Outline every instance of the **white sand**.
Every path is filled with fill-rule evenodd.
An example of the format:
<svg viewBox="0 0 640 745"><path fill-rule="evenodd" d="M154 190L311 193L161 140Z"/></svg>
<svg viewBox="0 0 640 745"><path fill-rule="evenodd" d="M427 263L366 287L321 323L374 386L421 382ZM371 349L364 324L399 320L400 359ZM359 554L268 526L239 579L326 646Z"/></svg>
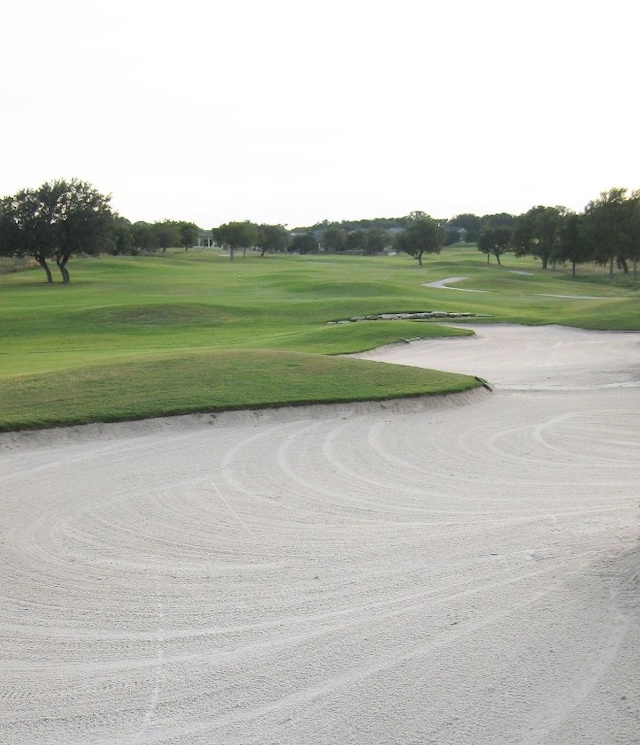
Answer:
<svg viewBox="0 0 640 745"><path fill-rule="evenodd" d="M0 737L2 745L161 743L199 745L430 745L637 745L640 741L640 406L640 335L480 326L477 338L424 342L383 349L367 357L475 373L491 381L497 389L438 401L299 409L81 428L0 437Z"/></svg>

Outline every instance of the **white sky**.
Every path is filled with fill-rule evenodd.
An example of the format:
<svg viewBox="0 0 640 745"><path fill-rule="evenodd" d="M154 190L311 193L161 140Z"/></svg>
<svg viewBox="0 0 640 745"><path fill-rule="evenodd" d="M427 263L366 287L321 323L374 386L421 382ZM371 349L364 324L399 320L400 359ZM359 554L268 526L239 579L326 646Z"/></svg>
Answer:
<svg viewBox="0 0 640 745"><path fill-rule="evenodd" d="M3 39L0 48L0 196L56 178L77 177L112 195L114 208L134 220L186 219L208 228L233 219L307 226L315 221L400 216L417 209L442 218L465 212L522 212L537 204L562 204L578 210L609 187L640 187L640 150L638 146L638 50L635 2L479 0L418 1L304 0L153 0L22 0L3 10Z"/></svg>

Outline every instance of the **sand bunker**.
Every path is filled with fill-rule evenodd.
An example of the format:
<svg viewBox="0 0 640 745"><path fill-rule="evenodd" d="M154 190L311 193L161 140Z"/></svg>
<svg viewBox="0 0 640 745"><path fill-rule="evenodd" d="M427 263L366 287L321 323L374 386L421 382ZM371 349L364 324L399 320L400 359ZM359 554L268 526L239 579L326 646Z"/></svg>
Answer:
<svg viewBox="0 0 640 745"><path fill-rule="evenodd" d="M194 417L0 437L0 742L13 745L76 744L267 745L373 745L377 743L459 745L581 745L640 742L640 558L638 554L640 461L640 335L480 326L477 338L429 341L379 350L368 357L481 374L496 390L438 400Z"/></svg>
<svg viewBox="0 0 640 745"><path fill-rule="evenodd" d="M354 356L367 359L476 375L486 379L496 388L531 390L566 390L640 386L640 333L588 331L559 326L531 327L508 325L468 325L456 324L456 327L474 329L475 335L470 337L415 341L410 345L392 345Z"/></svg>

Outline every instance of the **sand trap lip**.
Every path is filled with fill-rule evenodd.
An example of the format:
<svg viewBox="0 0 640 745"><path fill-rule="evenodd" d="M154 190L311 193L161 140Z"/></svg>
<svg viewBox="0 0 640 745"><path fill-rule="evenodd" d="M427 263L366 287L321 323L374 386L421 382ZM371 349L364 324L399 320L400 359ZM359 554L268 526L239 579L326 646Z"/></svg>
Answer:
<svg viewBox="0 0 640 745"><path fill-rule="evenodd" d="M464 406L489 394L487 388L477 388L451 394L436 394L370 401L356 401L345 403L329 403L266 407L262 408L191 414L121 422L103 422L35 430L0 432L0 450L31 447L38 447L68 443L79 440L85 442L123 437L134 437L194 431L209 428L248 427L276 422L281 423L312 419L316 420L342 418L375 414L414 413L452 407Z"/></svg>
<svg viewBox="0 0 640 745"><path fill-rule="evenodd" d="M638 486L640 482L640 414L636 389L603 384L635 381L640 335L582 332L573 329L477 326L475 336L397 346L431 368L435 359L490 372L504 388L429 400L265 410L20 434L0 449L0 742L14 744L205 745L436 743L440 745L635 743L638 735L637 693L640 689ZM555 383L570 374L589 389L540 390L551 375ZM524 379L531 387L525 391L508 389Z"/></svg>

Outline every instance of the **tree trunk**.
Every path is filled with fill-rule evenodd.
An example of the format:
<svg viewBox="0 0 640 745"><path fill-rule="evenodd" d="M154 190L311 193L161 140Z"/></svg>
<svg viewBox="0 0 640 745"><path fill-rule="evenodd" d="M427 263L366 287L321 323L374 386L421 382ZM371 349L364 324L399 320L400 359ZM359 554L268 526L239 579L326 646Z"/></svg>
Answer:
<svg viewBox="0 0 640 745"><path fill-rule="evenodd" d="M500 257L498 253L495 254L497 262L500 267L501 264Z"/></svg>
<svg viewBox="0 0 640 745"><path fill-rule="evenodd" d="M417 256L418 262L420 266L423 266L422 259L422 251L419 251Z"/></svg>
<svg viewBox="0 0 640 745"><path fill-rule="evenodd" d="M52 275L49 267L44 256L35 256L35 258L38 263L44 270L46 274L46 279L47 283L53 283Z"/></svg>
<svg viewBox="0 0 640 745"><path fill-rule="evenodd" d="M609 279L612 280L614 275L613 264L614 266L614 259L613 255L611 255L609 261Z"/></svg>
<svg viewBox="0 0 640 745"><path fill-rule="evenodd" d="M634 255L633 260L633 277L634 281L637 281L637 259Z"/></svg>
<svg viewBox="0 0 640 745"><path fill-rule="evenodd" d="M55 259L62 277L62 282L67 285L70 281L70 276L66 266L68 260L68 256L59 256Z"/></svg>

